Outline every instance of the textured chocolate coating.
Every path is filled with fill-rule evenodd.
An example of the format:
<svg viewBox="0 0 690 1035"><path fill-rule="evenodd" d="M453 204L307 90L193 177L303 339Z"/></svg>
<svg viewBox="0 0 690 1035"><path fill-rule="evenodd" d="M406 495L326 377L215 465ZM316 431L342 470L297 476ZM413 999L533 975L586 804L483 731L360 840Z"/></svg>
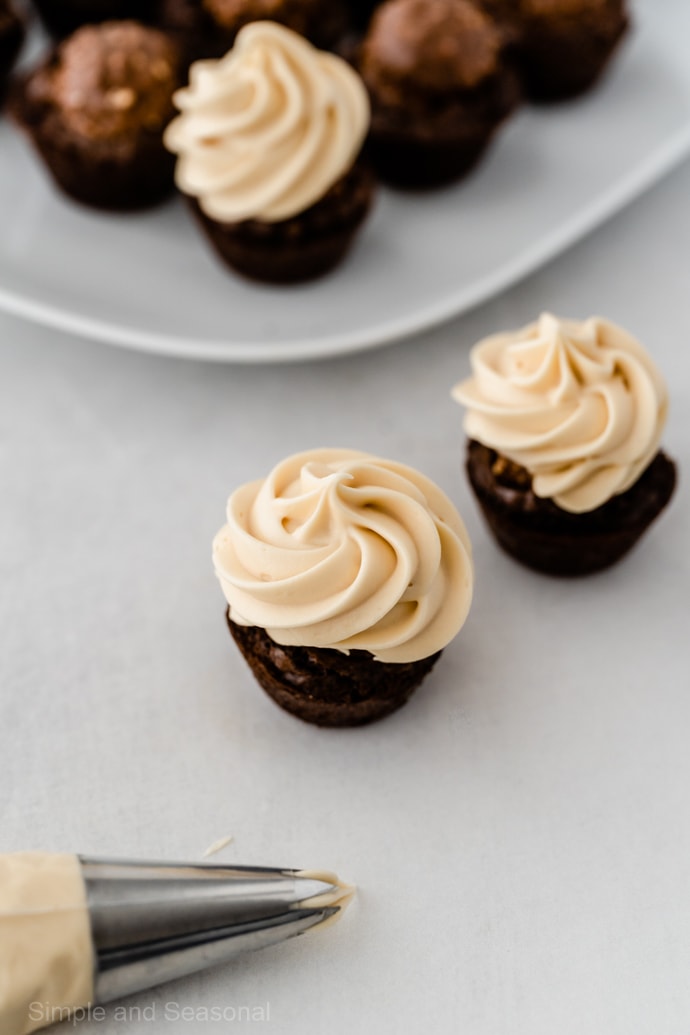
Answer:
<svg viewBox="0 0 690 1035"><path fill-rule="evenodd" d="M361 64L363 75L383 102L399 99L401 89L423 90L444 95L459 91L471 90L496 73L500 59L500 36L489 18L479 9L464 0L388 0L375 13L362 47Z"/></svg>
<svg viewBox="0 0 690 1035"><path fill-rule="evenodd" d="M586 575L609 567L623 557L634 545L671 499L676 485L676 466L663 452L659 453L634 485L626 492L613 497L602 506L583 514L572 514L561 509L551 500L537 497L532 490L532 479L527 471L472 439L468 444L467 473L488 524L504 550L526 566L548 574L566 576Z"/></svg>
<svg viewBox="0 0 690 1035"><path fill-rule="evenodd" d="M442 652L416 662L395 664L376 661L367 651L352 651L348 654L325 648L282 646L274 642L262 628L240 626L231 621L228 613L227 621L232 636L260 685L282 709L308 722L325 727L340 727L364 725L382 718L403 706L434 665Z"/></svg>
<svg viewBox="0 0 690 1035"><path fill-rule="evenodd" d="M375 184L369 168L357 162L352 170L334 185L322 199L304 212L285 221L273 223L251 220L235 223L220 223L205 215L195 200L191 200L192 210L217 253L231 268L249 278L269 283L293 283L316 278L328 272L341 261L352 242L354 236L368 214L374 195Z"/></svg>
<svg viewBox="0 0 690 1035"><path fill-rule="evenodd" d="M56 63L34 82L34 90L45 90L45 97L60 110L64 124L77 133L96 139L112 139L137 133L144 129L161 131L173 115L172 95L178 83L178 56L173 44L163 33L132 21L106 23L81 28L60 46Z"/></svg>
<svg viewBox="0 0 690 1035"><path fill-rule="evenodd" d="M173 114L172 95L179 82L179 61L176 49L163 33L131 21L84 27L59 46L47 59L16 86L10 107L17 121L29 132L58 185L77 200L98 207L124 209L142 207L162 199L173 187L174 158L163 148L162 133Z"/></svg>

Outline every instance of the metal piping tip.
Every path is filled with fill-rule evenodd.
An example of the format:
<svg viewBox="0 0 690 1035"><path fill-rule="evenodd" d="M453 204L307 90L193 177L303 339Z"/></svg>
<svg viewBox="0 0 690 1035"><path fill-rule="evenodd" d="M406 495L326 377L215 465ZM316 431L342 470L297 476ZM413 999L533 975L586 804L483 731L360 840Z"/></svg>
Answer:
<svg viewBox="0 0 690 1035"><path fill-rule="evenodd" d="M278 869L171 863L123 862L80 858L86 887L96 961L95 1002L105 1003L229 960L238 954L280 942L338 918L354 896L354 889L329 873Z"/></svg>

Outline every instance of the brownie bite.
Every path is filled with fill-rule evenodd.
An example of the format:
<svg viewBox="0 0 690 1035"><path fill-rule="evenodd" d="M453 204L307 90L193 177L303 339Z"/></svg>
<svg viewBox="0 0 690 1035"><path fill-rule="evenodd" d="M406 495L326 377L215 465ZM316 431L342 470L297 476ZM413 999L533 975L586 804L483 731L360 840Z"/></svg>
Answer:
<svg viewBox="0 0 690 1035"><path fill-rule="evenodd" d="M130 20L83 27L58 46L44 63L27 75L16 90L12 106L15 117L28 132L55 181L71 197L90 206L109 209L133 209L159 202L173 187L174 161L163 145L163 131L173 115L172 94L180 82L178 50L165 34Z"/></svg>
<svg viewBox="0 0 690 1035"><path fill-rule="evenodd" d="M228 501L226 522L214 539L212 560L228 605L227 620L233 638L261 687L276 703L296 717L321 726L359 726L382 718L403 706L462 627L470 610L474 576L469 538L459 514L442 491L420 472L397 462L347 449L320 448L286 458L263 479L237 488Z"/></svg>
<svg viewBox="0 0 690 1035"><path fill-rule="evenodd" d="M334 48L348 31L350 20L344 0L160 0L159 13L159 24L173 35L189 61L205 58L220 58L231 48L240 29L249 23L260 20L269 20L283 25L302 35L319 47Z"/></svg>
<svg viewBox="0 0 690 1035"><path fill-rule="evenodd" d="M83 25L102 22L114 19L126 19L149 20L155 13L155 0L32 0L42 21L51 34L58 38L63 38Z"/></svg>
<svg viewBox="0 0 690 1035"><path fill-rule="evenodd" d="M21 48L25 35L24 22L15 8L8 0L0 0L0 104L3 103L10 74Z"/></svg>
<svg viewBox="0 0 690 1035"><path fill-rule="evenodd" d="M676 466L663 451L659 452L633 487L586 514L571 514L558 507L553 501L535 496L532 477L528 471L478 442L469 441L466 467L469 480L487 522L500 546L509 554L528 567L544 573L559 576L577 576L590 574L610 567L625 556L671 500L676 484Z"/></svg>
<svg viewBox="0 0 690 1035"><path fill-rule="evenodd" d="M178 156L175 179L208 239L227 266L245 276L270 283L288 283L309 280L329 272L341 261L370 210L376 183L360 155L369 124L369 105L365 88L355 70L337 55L321 51L293 31L274 22L258 21L242 29L232 50L222 59L193 63L188 87L174 97L181 112L165 133L166 146ZM254 93L243 88L248 76L259 85L264 102L256 105Z"/></svg>
<svg viewBox="0 0 690 1035"><path fill-rule="evenodd" d="M368 149L379 176L393 185L417 188L434 186L460 179L480 159L497 127L514 108L519 98L518 84L510 66L504 60L502 34L489 16L467 0L388 0L376 11L362 45L359 66L372 101L372 124Z"/></svg>
<svg viewBox="0 0 690 1035"><path fill-rule="evenodd" d="M629 20L625 0L481 0L482 6L492 14L509 34L526 94L535 101L558 101L579 95L593 86L600 77L628 26Z"/></svg>
<svg viewBox="0 0 690 1035"><path fill-rule="evenodd" d="M500 546L520 562L540 572L563 576L587 575L613 565L631 549L671 500L676 484L676 467L660 446L668 412L668 392L660 372L642 345L622 328L598 316L581 322L559 319L545 312L536 322L518 330L490 336L477 344L470 354L473 376L454 387L453 395L466 409L464 426L468 436L467 475L488 524Z"/></svg>

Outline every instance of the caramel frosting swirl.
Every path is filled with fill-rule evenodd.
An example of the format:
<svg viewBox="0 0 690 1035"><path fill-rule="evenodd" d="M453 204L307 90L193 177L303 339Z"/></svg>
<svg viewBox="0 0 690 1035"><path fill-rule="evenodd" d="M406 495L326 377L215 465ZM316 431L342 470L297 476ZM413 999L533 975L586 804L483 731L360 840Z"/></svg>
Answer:
<svg viewBox="0 0 690 1035"><path fill-rule="evenodd" d="M428 657L445 647L465 623L472 597L473 573L470 543L463 523L450 501L429 479L409 467L352 450L318 449L293 456L278 464L266 479L249 483L231 494L227 509L227 523L214 538L213 559L234 623L264 628L278 644L368 651L383 662L404 663Z"/></svg>
<svg viewBox="0 0 690 1035"><path fill-rule="evenodd" d="M662 377L641 344L623 329L604 319L593 317L580 324L543 314L538 321L517 332L494 335L476 344L470 356L474 376L454 387L452 396L468 409L464 426L468 435L526 469L531 474L533 491L539 497L551 499L566 512L581 513L593 510L633 486L657 453L668 410L667 391Z"/></svg>
<svg viewBox="0 0 690 1035"><path fill-rule="evenodd" d="M175 94L174 100L181 113L169 126L164 138L167 148L178 155L176 181L180 191L195 197L206 215L223 223L257 219L267 222L283 221L312 207L354 165L370 123L369 103L365 87L356 72L337 55L319 51L295 32L271 21L258 21L242 28L231 51L221 61L201 61L191 65L189 86Z"/></svg>

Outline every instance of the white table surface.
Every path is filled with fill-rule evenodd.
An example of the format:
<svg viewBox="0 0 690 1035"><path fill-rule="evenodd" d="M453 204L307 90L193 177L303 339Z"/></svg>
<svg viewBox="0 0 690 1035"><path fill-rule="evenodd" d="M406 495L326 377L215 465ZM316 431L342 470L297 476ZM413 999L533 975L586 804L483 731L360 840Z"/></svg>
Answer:
<svg viewBox="0 0 690 1035"><path fill-rule="evenodd" d="M161 359L76 340L0 316L0 560L3 648L0 657L0 850L43 849L197 860L212 841L231 833L235 840L215 861L333 868L359 885L359 898L338 926L127 1002L150 1018L85 1022L82 1035L263 1030L285 1033L462 1033L466 1035L686 1035L690 1028L690 730L688 482L683 476L673 506L630 558L608 573L572 584L531 574L500 554L479 519L462 473L461 410L449 399L450 386L468 371L468 346L485 333L526 322L544 308L576 317L602 312L636 332L653 352L670 382L673 406L665 443L686 473L690 468L690 165L686 165L642 200L547 269L461 320L405 343L353 358L281 368L239 368ZM305 726L277 709L256 687L227 634L208 554L231 488L264 474L283 455L318 444L351 445L419 466L450 494L467 520L476 553L476 598L468 623L413 701L395 716L364 730L334 732ZM175 1005L270 1008L269 1019L250 1023L171 1020Z"/></svg>

